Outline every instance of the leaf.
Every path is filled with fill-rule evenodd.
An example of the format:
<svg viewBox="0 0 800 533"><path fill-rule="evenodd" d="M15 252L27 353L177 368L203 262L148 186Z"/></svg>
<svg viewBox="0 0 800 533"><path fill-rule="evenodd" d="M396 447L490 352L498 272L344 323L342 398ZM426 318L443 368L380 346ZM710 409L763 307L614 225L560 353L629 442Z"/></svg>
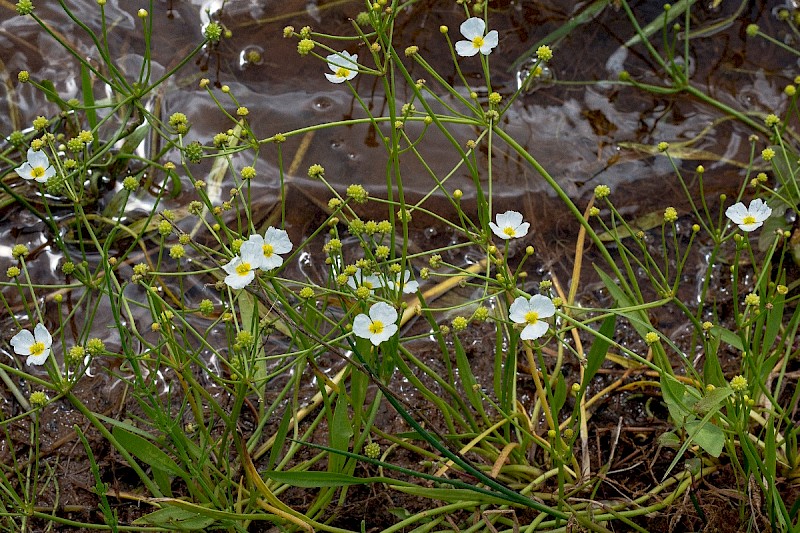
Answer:
<svg viewBox="0 0 800 533"><path fill-rule="evenodd" d="M695 412L701 415L705 415L706 413L719 411L719 407L725 399L733 393L732 389L729 387L716 387L705 396L694 404L693 409Z"/></svg>
<svg viewBox="0 0 800 533"><path fill-rule="evenodd" d="M175 507L168 506L138 518L132 522L135 525L149 525L174 529L190 531L195 531L200 530L209 526L215 522L214 518L203 516L192 511Z"/></svg>
<svg viewBox="0 0 800 533"><path fill-rule="evenodd" d="M461 379L464 392L471 405L475 408L477 412L483 412L484 409L481 398L477 391L478 385L471 368L464 349L457 335L454 335L454 349L459 376Z"/></svg>
<svg viewBox="0 0 800 533"><path fill-rule="evenodd" d="M611 314L604 320L599 329L599 336L596 337L587 355L587 361L581 388L583 391L587 387L591 380L600 368L605 360L608 349L610 345L610 341L605 339L611 339L615 331L616 319L616 315Z"/></svg>
<svg viewBox="0 0 800 533"><path fill-rule="evenodd" d="M81 90L84 100L83 104L85 108L86 118L91 130L94 131L97 125L97 116L90 72L85 63L81 63Z"/></svg>
<svg viewBox="0 0 800 533"><path fill-rule="evenodd" d="M709 422L700 420L693 420L686 423L685 427L689 434L689 439L699 445L705 452L714 457L719 457L723 449L725 438L723 430L717 426Z"/></svg>
<svg viewBox="0 0 800 533"><path fill-rule="evenodd" d="M340 394L337 397L330 428L330 442L331 448L335 450L348 451L351 437L353 436L353 429L348 414L349 402L345 394ZM345 461L345 457L339 454L329 454L329 472L337 472L341 470Z"/></svg>
<svg viewBox="0 0 800 533"><path fill-rule="evenodd" d="M264 471L261 475L271 480L286 485L304 488L313 488L334 487L365 484L376 482L376 478L362 478L333 472L313 471Z"/></svg>
<svg viewBox="0 0 800 533"><path fill-rule="evenodd" d="M744 351L744 346L740 337L730 330L717 326L715 326L710 329L711 334L716 336L730 346L741 352Z"/></svg>
<svg viewBox="0 0 800 533"><path fill-rule="evenodd" d="M153 468L183 478L187 478L188 474L183 471L175 462L175 461L153 443L146 439L115 426L112 430L112 434L123 447L130 453Z"/></svg>
<svg viewBox="0 0 800 533"><path fill-rule="evenodd" d="M693 408L700 397L699 393L693 388L688 387L671 376L667 375L663 375L660 382L661 386L662 396L667 406L674 423L677 427L682 427L686 421L687 417L694 416Z"/></svg>

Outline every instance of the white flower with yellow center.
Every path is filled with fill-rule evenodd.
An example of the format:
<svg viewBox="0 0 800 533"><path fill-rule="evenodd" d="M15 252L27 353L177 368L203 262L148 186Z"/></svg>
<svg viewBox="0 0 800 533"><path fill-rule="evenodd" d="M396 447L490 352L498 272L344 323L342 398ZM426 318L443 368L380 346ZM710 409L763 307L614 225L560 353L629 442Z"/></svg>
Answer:
<svg viewBox="0 0 800 533"><path fill-rule="evenodd" d="M335 73L333 74L324 73L328 80L333 83L342 83L351 80L357 75L358 71L357 54L350 55L346 50L336 54L327 55L326 60L330 69Z"/></svg>
<svg viewBox="0 0 800 533"><path fill-rule="evenodd" d="M290 252L292 248L292 244L286 231L272 227L269 227L263 237L257 234L250 236L246 242L242 244L240 250L241 254L250 253L261 258L256 267L265 271L269 271L282 265L284 259L279 255Z"/></svg>
<svg viewBox="0 0 800 533"><path fill-rule="evenodd" d="M403 274L398 273L396 278L394 281L390 280L386 283L390 290L395 290L396 286L400 286L404 294L412 294L416 293L419 287L419 283L415 280L411 280L411 274L410 270L406 269Z"/></svg>
<svg viewBox="0 0 800 533"><path fill-rule="evenodd" d="M29 330L22 330L13 337L10 342L16 354L24 356L27 356L26 365L40 365L44 364L50 354L52 343L52 336L44 325L36 324L33 335Z"/></svg>
<svg viewBox="0 0 800 533"><path fill-rule="evenodd" d="M364 274L361 268L358 268L354 274L348 278L347 283L350 288L355 291L360 287L365 287L370 290L370 295L373 294L375 289L383 287L383 284L381 280L377 275L371 274Z"/></svg>
<svg viewBox="0 0 800 533"><path fill-rule="evenodd" d="M502 214L496 214L496 223L488 222L492 232L500 238L506 240L513 238L517 238L524 237L528 232L530 225L528 222L523 222L522 214L518 212L509 210Z"/></svg>
<svg viewBox="0 0 800 533"><path fill-rule="evenodd" d="M742 231L749 232L754 230L762 226L764 222L768 219L772 212L771 208L759 198L752 200L747 209L741 201L727 208L726 215L733 223L737 224Z"/></svg>
<svg viewBox="0 0 800 533"><path fill-rule="evenodd" d="M455 48L458 55L463 57L474 56L479 52L484 55L489 55L494 47L498 46L498 31L492 30L484 35L486 25L482 18L472 17L463 22L460 27L461 34L467 39L455 42Z"/></svg>
<svg viewBox="0 0 800 533"><path fill-rule="evenodd" d="M541 319L552 317L555 313L555 307L551 299L542 295L535 295L528 299L521 296L516 298L511 305L509 309L509 316L510 320L518 324L526 324L519 337L524 340L534 340L540 338L547 332L549 325Z"/></svg>
<svg viewBox="0 0 800 533"><path fill-rule="evenodd" d="M356 316L354 320L352 329L355 335L361 338L369 339L372 344L376 346L389 339L397 332L398 328L396 324L398 317L397 311L390 305L384 302L379 302L372 305L368 311L369 315L363 313Z"/></svg>
<svg viewBox="0 0 800 533"><path fill-rule="evenodd" d="M245 250L245 242L240 249L241 254L236 256L227 264L222 267L228 275L224 278L224 282L230 287L234 289L241 289L248 285L255 278L255 270L258 268L263 256L262 252L253 246Z"/></svg>
<svg viewBox="0 0 800 533"><path fill-rule="evenodd" d="M48 157L43 151L37 151L29 148L27 152L27 161L14 170L18 175L24 179L29 180L34 180L40 183L45 183L50 178L54 176L56 172L54 168L50 165Z"/></svg>

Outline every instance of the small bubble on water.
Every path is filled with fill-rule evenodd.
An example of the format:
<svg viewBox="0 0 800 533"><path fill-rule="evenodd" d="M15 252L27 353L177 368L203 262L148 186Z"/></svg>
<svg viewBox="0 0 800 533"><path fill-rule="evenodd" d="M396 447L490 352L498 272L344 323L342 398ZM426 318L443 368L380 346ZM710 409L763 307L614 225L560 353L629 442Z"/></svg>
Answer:
<svg viewBox="0 0 800 533"><path fill-rule="evenodd" d="M263 64L264 60L263 48L252 45L244 48L239 55L239 65L240 69L246 69L246 68Z"/></svg>
<svg viewBox="0 0 800 533"><path fill-rule="evenodd" d="M313 108L320 111L325 110L331 107L332 103L330 99L326 97L317 97L313 102Z"/></svg>
<svg viewBox="0 0 800 533"><path fill-rule="evenodd" d="M516 73L517 86L524 94L529 94L543 87L551 86L555 79L554 72L549 66L540 63L536 60L532 59L525 62Z"/></svg>

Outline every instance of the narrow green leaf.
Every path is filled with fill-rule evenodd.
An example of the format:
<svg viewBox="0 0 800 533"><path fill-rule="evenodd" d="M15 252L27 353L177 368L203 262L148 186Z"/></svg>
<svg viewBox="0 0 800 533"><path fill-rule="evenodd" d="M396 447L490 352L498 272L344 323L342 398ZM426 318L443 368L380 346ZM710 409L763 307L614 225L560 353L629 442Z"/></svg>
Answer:
<svg viewBox="0 0 800 533"><path fill-rule="evenodd" d="M582 391L586 388L594 376L601 367L605 359L610 343L607 339L612 339L615 331L616 321L616 315L610 314L602 323L598 332L602 337L596 337L587 355L587 363L584 372L584 377L582 385Z"/></svg>
<svg viewBox="0 0 800 533"><path fill-rule="evenodd" d="M313 471L263 471L262 476L276 482L286 485L305 488L312 488L333 487L366 484L377 482L377 478L362 478L333 472ZM389 481L382 478L385 481Z"/></svg>
<svg viewBox="0 0 800 533"><path fill-rule="evenodd" d="M186 478L188 475L164 452L150 441L138 435L128 432L116 426L112 430L112 434L123 447L130 453L145 463L150 465L154 469L158 469L175 476Z"/></svg>
<svg viewBox="0 0 800 533"><path fill-rule="evenodd" d="M86 118L91 130L94 131L98 123L94 97L90 70L86 67L85 63L81 63L81 89L83 97L83 104L85 108Z"/></svg>
<svg viewBox="0 0 800 533"><path fill-rule="evenodd" d="M457 335L454 335L454 349L459 376L462 382L465 395L472 406L479 412L483 412L483 406L481 398L477 391L478 385L473 373L462 344Z"/></svg>
<svg viewBox="0 0 800 533"><path fill-rule="evenodd" d="M203 516L189 510L169 506L157 510L141 517L133 521L133 525L150 525L154 526L180 530L193 531L200 530L209 526L215 522L214 518Z"/></svg>
<svg viewBox="0 0 800 533"><path fill-rule="evenodd" d="M336 405L334 409L333 418L330 423L330 440L331 448L338 451L348 451L351 438L353 435L353 429L348 414L349 402L345 394L339 394L336 399ZM328 458L329 466L329 472L339 472L342 468L346 458L339 454L330 454Z"/></svg>

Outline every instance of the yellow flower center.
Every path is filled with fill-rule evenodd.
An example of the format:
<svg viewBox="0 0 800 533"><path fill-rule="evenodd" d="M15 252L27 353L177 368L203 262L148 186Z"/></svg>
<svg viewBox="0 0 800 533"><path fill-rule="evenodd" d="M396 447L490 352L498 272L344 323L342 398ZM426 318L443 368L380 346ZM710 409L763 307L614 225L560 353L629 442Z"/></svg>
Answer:
<svg viewBox="0 0 800 533"><path fill-rule="evenodd" d="M509 226L503 228L503 233L511 237L514 237L515 235L515 229Z"/></svg>
<svg viewBox="0 0 800 533"><path fill-rule="evenodd" d="M384 326L382 322L380 321L373 321L369 326L369 331L373 334L380 334L384 330Z"/></svg>
<svg viewBox="0 0 800 533"><path fill-rule="evenodd" d="M362 286L370 290L371 290L375 287L373 287L373 283L369 281L363 281Z"/></svg>
<svg viewBox="0 0 800 533"><path fill-rule="evenodd" d="M32 167L31 173L32 177L36 178L43 177L45 174L45 170L42 166Z"/></svg>
<svg viewBox="0 0 800 533"><path fill-rule="evenodd" d="M38 356L42 354L44 352L45 348L45 344L41 342L34 342L30 347L30 354L34 356Z"/></svg>
<svg viewBox="0 0 800 533"><path fill-rule="evenodd" d="M245 276L250 272L251 268L250 264L245 262L241 262L236 268L236 272L241 276Z"/></svg>
<svg viewBox="0 0 800 533"><path fill-rule="evenodd" d="M755 217L751 215L746 215L742 220L742 224L752 224L757 222Z"/></svg>
<svg viewBox="0 0 800 533"><path fill-rule="evenodd" d="M263 255L268 258L272 256L273 254L274 249L272 245L270 244L264 244L262 247Z"/></svg>
<svg viewBox="0 0 800 533"><path fill-rule="evenodd" d="M530 325L534 324L538 321L539 317L539 314L535 311L528 311L525 315L525 319L526 323Z"/></svg>
<svg viewBox="0 0 800 533"><path fill-rule="evenodd" d="M481 36L477 36L472 39L473 46L476 48L481 48L484 44L484 38Z"/></svg>
<svg viewBox="0 0 800 533"><path fill-rule="evenodd" d="M343 67L339 67L335 73L337 77L346 78L348 77L350 73L349 69Z"/></svg>

